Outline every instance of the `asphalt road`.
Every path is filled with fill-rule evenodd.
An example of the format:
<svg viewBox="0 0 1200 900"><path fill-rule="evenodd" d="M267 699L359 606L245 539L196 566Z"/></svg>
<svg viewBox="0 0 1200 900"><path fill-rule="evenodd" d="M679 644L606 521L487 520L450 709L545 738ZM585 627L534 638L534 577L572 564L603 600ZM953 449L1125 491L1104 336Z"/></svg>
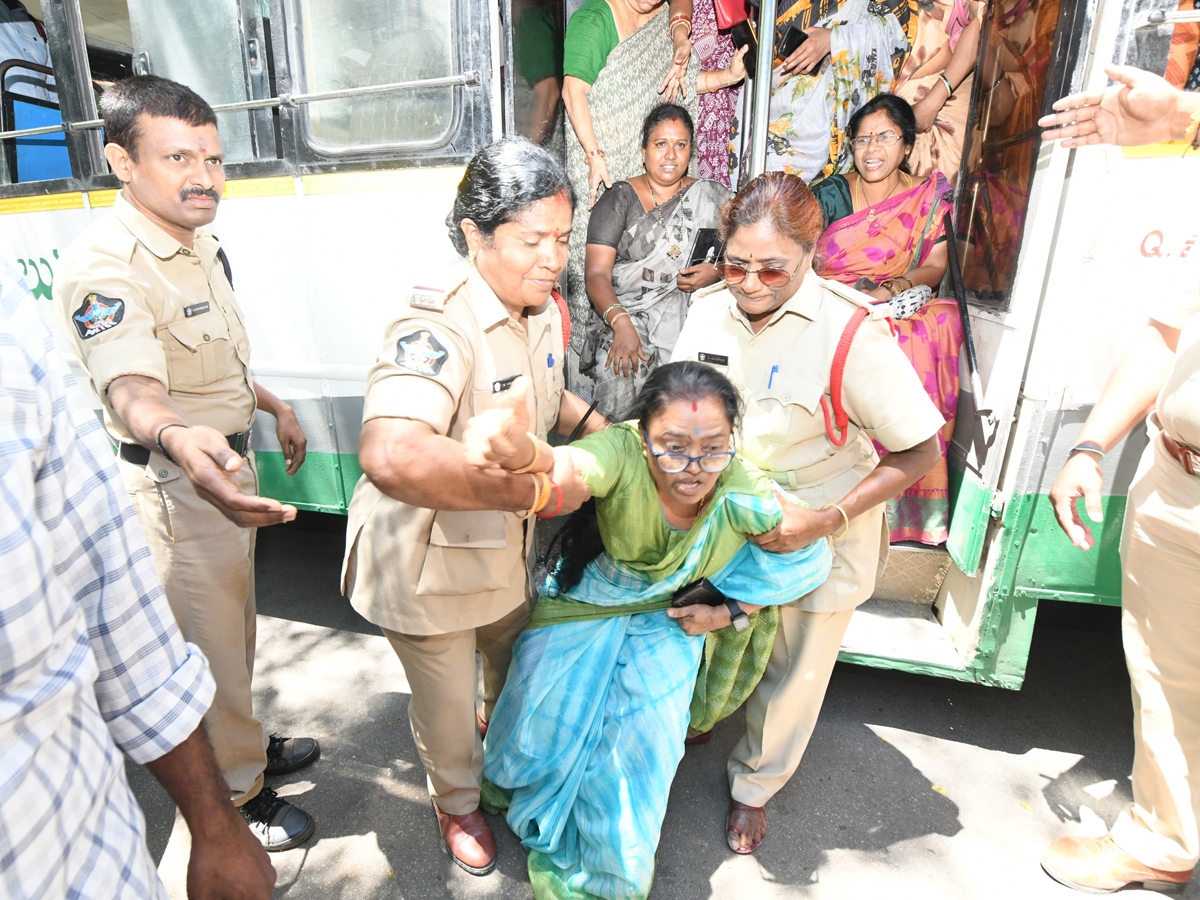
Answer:
<svg viewBox="0 0 1200 900"><path fill-rule="evenodd" d="M769 837L753 857L737 857L724 846L725 758L740 734L740 714L720 725L711 744L689 749L674 782L658 855L655 900L706 898L922 898L926 900L1034 900L1083 896L1054 884L1037 867L1043 846L1065 834L1102 833L1129 799L1132 752L1131 708L1116 609L1042 603L1024 689L1016 692L838 664L818 727L797 776L768 806ZM280 793L316 816L317 834L306 846L272 857L280 876L275 896L294 898L530 898L523 851L500 818L491 819L500 847L499 867L488 877L475 878L456 868L444 854L406 717L407 685L398 661L383 638L338 595L342 520L309 515L298 525L260 531L258 549L259 633L254 702L269 731L318 737L324 754L314 766L275 784ZM150 847L173 897L183 897L189 834L167 796L143 769L130 766L130 780L146 812ZM1200 899L1200 885L1193 884L1182 897Z"/></svg>

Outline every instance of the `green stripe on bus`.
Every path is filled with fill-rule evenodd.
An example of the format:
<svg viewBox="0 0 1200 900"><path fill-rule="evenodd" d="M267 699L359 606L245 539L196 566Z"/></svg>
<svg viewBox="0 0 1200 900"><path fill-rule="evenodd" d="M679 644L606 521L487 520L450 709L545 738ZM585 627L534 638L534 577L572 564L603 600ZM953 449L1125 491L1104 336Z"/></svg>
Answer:
<svg viewBox="0 0 1200 900"><path fill-rule="evenodd" d="M261 493L304 510L340 514L346 514L354 486L362 473L356 454L308 453L299 472L289 477L286 473L283 455L280 451L255 451Z"/></svg>
<svg viewBox="0 0 1200 900"><path fill-rule="evenodd" d="M1057 524L1048 494L1033 495L1013 584L1013 596L1018 598L1049 599L1107 605L1119 605L1121 592L1120 538L1126 503L1125 496L1102 496L1103 522L1089 523L1096 545L1086 552L1073 546Z"/></svg>

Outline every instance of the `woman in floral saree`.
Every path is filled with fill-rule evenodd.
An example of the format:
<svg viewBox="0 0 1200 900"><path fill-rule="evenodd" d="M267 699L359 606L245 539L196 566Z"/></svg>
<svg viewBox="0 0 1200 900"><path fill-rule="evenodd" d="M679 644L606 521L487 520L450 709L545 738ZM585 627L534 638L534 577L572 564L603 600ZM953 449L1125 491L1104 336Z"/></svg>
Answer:
<svg viewBox="0 0 1200 900"><path fill-rule="evenodd" d="M638 396L635 418L556 450L525 435L523 395L471 422L467 439L474 463L517 471L553 471L556 481L580 479L596 501L575 514L565 527L560 560L545 585L528 628L517 641L508 679L488 726L484 771L494 805L507 808L507 821L529 853L529 874L536 900L645 899L653 881L654 859L668 796L689 724L708 726L737 707L761 677L778 622L776 608L826 580L832 553L824 540L792 553L767 554L746 538L772 530L783 518L781 503L765 476L735 456L732 443L741 401L730 381L707 365L685 362L665 365L653 373ZM697 603L671 608L674 595L702 579L728 599L713 606Z"/></svg>
<svg viewBox="0 0 1200 900"><path fill-rule="evenodd" d="M939 172L922 181L908 174L906 160L917 136L913 108L897 95L883 94L866 103L850 121L848 132L853 149L856 172L831 177L813 187L827 226L818 242L815 269L820 276L851 285L885 303L898 293L921 284L936 290L947 268L944 224L950 187ZM941 544L947 539L949 523L949 483L946 453L954 428L959 388L959 354L963 331L957 305L953 299L933 298L908 318L898 318L892 323L898 342L914 366L934 404L947 420L939 436L941 458L937 466L887 505L891 540ZM887 450L876 445L882 456Z"/></svg>

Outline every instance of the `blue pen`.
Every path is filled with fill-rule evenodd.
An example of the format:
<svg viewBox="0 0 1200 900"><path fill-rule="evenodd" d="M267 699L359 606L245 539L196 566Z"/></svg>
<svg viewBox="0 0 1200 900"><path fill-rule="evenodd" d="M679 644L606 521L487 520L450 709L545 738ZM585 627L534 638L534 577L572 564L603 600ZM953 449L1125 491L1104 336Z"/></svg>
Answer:
<svg viewBox="0 0 1200 900"><path fill-rule="evenodd" d="M548 359L547 364L548 368L553 368L554 364L554 358L552 353L548 354Z"/></svg>
<svg viewBox="0 0 1200 900"><path fill-rule="evenodd" d="M778 365L772 365L769 376L768 385L768 390L770 390L772 386L774 374L778 373L779 367Z"/></svg>

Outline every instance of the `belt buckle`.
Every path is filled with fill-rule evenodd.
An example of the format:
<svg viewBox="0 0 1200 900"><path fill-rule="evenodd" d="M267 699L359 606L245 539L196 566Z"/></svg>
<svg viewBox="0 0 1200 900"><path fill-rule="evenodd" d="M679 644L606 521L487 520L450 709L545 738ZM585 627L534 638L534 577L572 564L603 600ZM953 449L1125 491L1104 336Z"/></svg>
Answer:
<svg viewBox="0 0 1200 900"><path fill-rule="evenodd" d="M1180 461L1184 469L1189 475L1194 476L1200 475L1200 453L1198 453L1186 445L1180 444Z"/></svg>
<svg viewBox="0 0 1200 900"><path fill-rule="evenodd" d="M246 456L251 441L252 431L252 427L240 433L237 436L237 440L235 445L232 449L240 456Z"/></svg>

